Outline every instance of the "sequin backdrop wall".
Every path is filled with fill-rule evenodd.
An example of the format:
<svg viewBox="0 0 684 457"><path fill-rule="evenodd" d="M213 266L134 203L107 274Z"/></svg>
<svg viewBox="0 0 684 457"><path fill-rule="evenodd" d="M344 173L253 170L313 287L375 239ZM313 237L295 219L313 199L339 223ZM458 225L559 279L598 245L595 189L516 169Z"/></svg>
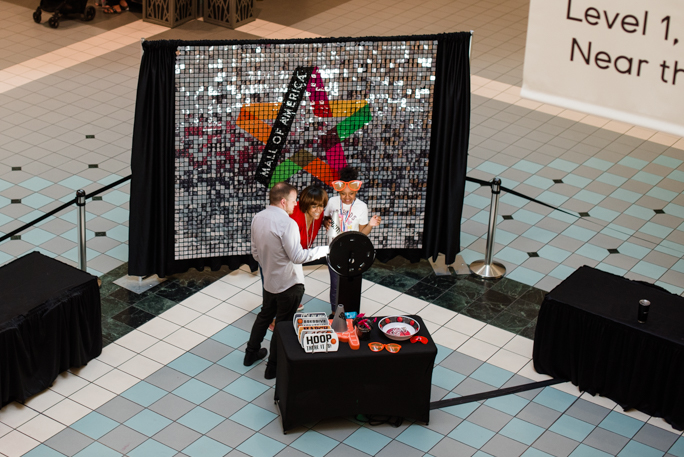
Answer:
<svg viewBox="0 0 684 457"><path fill-rule="evenodd" d="M178 47L176 67L175 250L176 260L250 254L250 226L252 217L266 206L268 187L285 180L300 190L311 184L323 186L331 197L335 195L330 185L344 165L355 167L364 183L357 197L368 204L370 214L380 214L384 222L369 235L377 249L421 249L425 205L437 40L390 40L382 41L314 42L243 44ZM320 233L314 245L325 244L326 237Z"/></svg>

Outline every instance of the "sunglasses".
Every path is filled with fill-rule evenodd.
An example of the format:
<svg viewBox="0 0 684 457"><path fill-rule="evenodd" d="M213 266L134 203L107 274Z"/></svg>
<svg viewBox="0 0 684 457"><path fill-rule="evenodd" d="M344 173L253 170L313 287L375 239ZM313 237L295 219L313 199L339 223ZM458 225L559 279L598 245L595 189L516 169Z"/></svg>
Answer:
<svg viewBox="0 0 684 457"><path fill-rule="evenodd" d="M335 191L342 192L346 187L350 190L355 192L359 190L363 182L359 180L348 181L344 181L338 180L331 183Z"/></svg>
<svg viewBox="0 0 684 457"><path fill-rule="evenodd" d="M385 349L391 353L398 353L401 349L401 345L394 343L385 344L377 342L372 342L367 344L372 352L379 352Z"/></svg>

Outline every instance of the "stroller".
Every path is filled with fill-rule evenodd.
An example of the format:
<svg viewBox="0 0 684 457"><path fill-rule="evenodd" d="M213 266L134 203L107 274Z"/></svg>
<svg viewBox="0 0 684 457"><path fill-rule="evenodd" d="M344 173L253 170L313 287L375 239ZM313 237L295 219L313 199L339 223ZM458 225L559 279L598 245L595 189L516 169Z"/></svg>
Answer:
<svg viewBox="0 0 684 457"><path fill-rule="evenodd" d="M81 15L82 21L90 21L95 17L96 11L95 6L87 6L87 0L41 0L40 5L33 14L33 18L36 23L41 23L42 10L53 14L48 21L50 27L57 28L61 17L71 15Z"/></svg>

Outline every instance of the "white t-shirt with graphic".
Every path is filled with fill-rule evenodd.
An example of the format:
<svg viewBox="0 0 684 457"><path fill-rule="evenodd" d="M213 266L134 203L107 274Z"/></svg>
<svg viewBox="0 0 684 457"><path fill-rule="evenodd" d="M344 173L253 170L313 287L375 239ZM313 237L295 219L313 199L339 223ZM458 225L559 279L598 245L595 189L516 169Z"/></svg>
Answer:
<svg viewBox="0 0 684 457"><path fill-rule="evenodd" d="M351 205L342 205L341 200L339 196L330 198L324 212L324 216L329 216L333 219L327 233L329 243L339 234L345 231L360 231L360 225L366 225L369 223L368 212L368 206L357 198Z"/></svg>

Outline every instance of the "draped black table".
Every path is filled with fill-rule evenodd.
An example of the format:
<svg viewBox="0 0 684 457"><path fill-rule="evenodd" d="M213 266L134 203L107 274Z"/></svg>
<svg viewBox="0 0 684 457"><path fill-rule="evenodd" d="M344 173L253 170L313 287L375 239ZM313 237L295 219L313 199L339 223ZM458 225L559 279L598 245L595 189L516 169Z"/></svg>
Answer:
<svg viewBox="0 0 684 457"><path fill-rule="evenodd" d="M538 318L534 342L533 357L536 371L556 378L569 380L583 391L608 397L625 409L634 408L653 416L661 417L677 429L684 429L684 298L650 286L585 266L580 268L550 292L543 301ZM637 320L638 301L647 298L651 303L648 321L641 325Z"/></svg>
<svg viewBox="0 0 684 457"><path fill-rule="evenodd" d="M305 353L298 341L291 322L282 322L277 325L275 337L278 345L278 360L275 397L280 411L284 432L300 424L332 417L353 416L360 414L401 417L429 422L431 379L437 348L419 316L412 316L420 325L419 335L429 338L428 344L400 342L402 349L397 353L391 353L384 349L380 352L371 352L367 342L393 343L375 326L372 331L370 340L362 342L359 350L351 350L347 343L340 343L338 352L324 353Z"/></svg>
<svg viewBox="0 0 684 457"><path fill-rule="evenodd" d="M32 252L0 268L0 401L3 406L15 400L22 402L27 398L51 386L57 375L71 367L83 366L102 352L101 308L99 289L96 277L36 252Z"/></svg>

